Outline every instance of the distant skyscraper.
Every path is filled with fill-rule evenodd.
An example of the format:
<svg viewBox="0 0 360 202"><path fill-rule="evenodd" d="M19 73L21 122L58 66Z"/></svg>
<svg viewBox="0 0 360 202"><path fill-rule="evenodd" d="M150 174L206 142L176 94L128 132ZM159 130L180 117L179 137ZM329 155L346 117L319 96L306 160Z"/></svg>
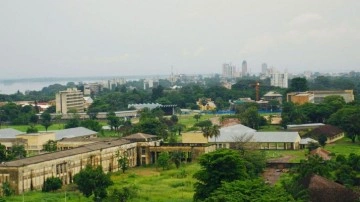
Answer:
<svg viewBox="0 0 360 202"><path fill-rule="evenodd" d="M273 86L284 88L288 88L288 77L287 73L271 73L270 82L272 87Z"/></svg>
<svg viewBox="0 0 360 202"><path fill-rule="evenodd" d="M242 63L242 76L247 76L248 75L247 68L247 62L244 60Z"/></svg>
<svg viewBox="0 0 360 202"><path fill-rule="evenodd" d="M236 77L236 66L233 65L228 63L224 63L222 67L222 77L227 78L232 78Z"/></svg>
<svg viewBox="0 0 360 202"><path fill-rule="evenodd" d="M262 65L261 73L265 75L268 74L268 70L267 65L268 64L264 63Z"/></svg>

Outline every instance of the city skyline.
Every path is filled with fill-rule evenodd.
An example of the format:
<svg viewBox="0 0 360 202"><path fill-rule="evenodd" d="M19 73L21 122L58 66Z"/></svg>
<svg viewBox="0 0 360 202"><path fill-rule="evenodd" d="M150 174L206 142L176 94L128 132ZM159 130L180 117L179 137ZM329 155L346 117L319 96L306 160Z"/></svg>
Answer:
<svg viewBox="0 0 360 202"><path fill-rule="evenodd" d="M154 1L150 2L134 1L73 1L69 0L55 1L36 0L31 2L23 1L5 1L0 3L0 24L2 28L0 35L0 79L18 78L110 76L142 75L199 74L221 73L223 63L231 63L240 68L243 61L247 61L247 73L261 73L263 63L282 71L297 73L306 71L321 72L339 72L360 71L360 57L357 53L357 49L360 45L360 26L359 15L356 8L360 8L360 2L355 0L340 1L332 0L325 2L305 0L300 2L292 2L285 0L273 2L262 0L252 2L235 0L223 2L217 1Z"/></svg>

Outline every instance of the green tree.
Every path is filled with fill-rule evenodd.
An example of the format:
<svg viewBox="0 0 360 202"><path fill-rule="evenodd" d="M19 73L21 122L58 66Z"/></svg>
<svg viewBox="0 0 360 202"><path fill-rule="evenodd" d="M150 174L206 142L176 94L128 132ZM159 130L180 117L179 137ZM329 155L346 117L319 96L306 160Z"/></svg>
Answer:
<svg viewBox="0 0 360 202"><path fill-rule="evenodd" d="M360 133L360 108L357 106L349 106L343 108L339 110L335 113L331 115L328 121L328 123L339 127L345 131L347 135L352 141L354 143L356 139Z"/></svg>
<svg viewBox="0 0 360 202"><path fill-rule="evenodd" d="M27 134L32 133L37 133L38 131L37 127L36 129L32 124L29 128L28 126L26 133L29 133Z"/></svg>
<svg viewBox="0 0 360 202"><path fill-rule="evenodd" d="M274 202L284 202L295 201L293 197L283 189L275 186L273 187L269 185L264 183L263 179L253 179L251 180L238 180L231 182L225 182L217 189L212 193L211 193L210 197L205 200L205 202L224 202L222 201L231 202L240 202L238 201L245 202L261 201Z"/></svg>
<svg viewBox="0 0 360 202"><path fill-rule="evenodd" d="M124 124L123 123L120 119L120 118L116 116L115 112L109 112L107 115L108 124L110 125L112 131L114 128L116 132L119 129L120 125Z"/></svg>
<svg viewBox="0 0 360 202"><path fill-rule="evenodd" d="M178 119L179 120L177 116L176 115L172 115L170 119L173 123L178 123Z"/></svg>
<svg viewBox="0 0 360 202"><path fill-rule="evenodd" d="M125 202L130 200L131 199L136 197L137 195L138 189L139 188L133 185L131 186L127 186L123 187L120 189L114 189L109 196L110 197L107 197L105 201L112 202L116 201L119 202Z"/></svg>
<svg viewBox="0 0 360 202"><path fill-rule="evenodd" d="M80 126L87 128L94 131L99 132L102 128L101 124L98 121L90 119L89 120L85 120L80 122Z"/></svg>
<svg viewBox="0 0 360 202"><path fill-rule="evenodd" d="M41 115L41 125L43 125L43 127L44 125L46 132L51 125L52 125L51 121L51 117L50 113L46 112L43 112Z"/></svg>
<svg viewBox="0 0 360 202"><path fill-rule="evenodd" d="M168 169L170 165L170 156L168 152L164 152L160 153L159 157L158 155L157 164L158 166L163 168L163 170Z"/></svg>
<svg viewBox="0 0 360 202"><path fill-rule="evenodd" d="M6 146L5 146L0 143L0 162L4 162L7 161L7 153Z"/></svg>
<svg viewBox="0 0 360 202"><path fill-rule="evenodd" d="M47 178L44 183L42 188L42 192L52 192L57 190L61 188L62 186L62 182L60 178L56 177L49 177L51 178Z"/></svg>
<svg viewBox="0 0 360 202"><path fill-rule="evenodd" d="M238 152L233 150L225 149L220 149L213 152L202 155L199 159L199 162L201 166L201 170L200 170L193 175L198 180L195 184L195 188L194 201L200 201L208 198L213 191L220 187L222 182L230 182L236 180L244 180L249 177L246 171L245 163Z"/></svg>
<svg viewBox="0 0 360 202"><path fill-rule="evenodd" d="M129 158L128 160L127 152L124 152L123 151L122 156L118 150L118 153L116 155L118 158L118 165L119 169L121 169L124 174L125 172L129 167Z"/></svg>
<svg viewBox="0 0 360 202"><path fill-rule="evenodd" d="M80 117L77 113L73 113L71 118L70 119L66 121L66 123L64 127L66 129L71 128L75 128L80 126Z"/></svg>
<svg viewBox="0 0 360 202"><path fill-rule="evenodd" d="M203 120L205 121L201 121L194 124L195 127L200 127L202 131L203 130L206 128L210 128L212 126L212 122L209 120Z"/></svg>
<svg viewBox="0 0 360 202"><path fill-rule="evenodd" d="M201 114L196 114L192 117L195 119L196 119L197 123L201 117Z"/></svg>
<svg viewBox="0 0 360 202"><path fill-rule="evenodd" d="M25 147L24 149L24 145L13 145L10 150L6 151L8 152L7 157L8 160L20 159L25 158L27 153L26 152Z"/></svg>
<svg viewBox="0 0 360 202"><path fill-rule="evenodd" d="M29 121L32 125L36 125L38 123L39 117L35 114L31 114L29 120Z"/></svg>
<svg viewBox="0 0 360 202"><path fill-rule="evenodd" d="M309 90L309 89L306 78L297 77L292 79L291 78L289 90L291 92L303 92Z"/></svg>
<svg viewBox="0 0 360 202"><path fill-rule="evenodd" d="M43 147L44 151L48 152L52 152L57 151L57 142L54 140L48 140L46 144L43 145Z"/></svg>
<svg viewBox="0 0 360 202"><path fill-rule="evenodd" d="M171 159L174 163L177 169L178 168L179 168L181 164L183 156L183 152L179 151L174 151L176 152L172 152L171 155Z"/></svg>
<svg viewBox="0 0 360 202"><path fill-rule="evenodd" d="M75 175L74 176L74 181L78 186L79 191L83 193L84 196L89 197L94 194L94 200L102 199L106 197L107 193L105 189L113 184L113 183L110 178L110 176L104 173L101 166L94 168L90 165L87 165L85 168Z"/></svg>
<svg viewBox="0 0 360 202"><path fill-rule="evenodd" d="M323 134L321 135L320 136L318 140L320 145L323 147L326 145L327 137Z"/></svg>
<svg viewBox="0 0 360 202"><path fill-rule="evenodd" d="M246 108L245 112L240 115L242 117L240 117L242 124L243 124L254 129L259 129L259 125L260 125L261 118L256 107L251 107L247 109Z"/></svg>

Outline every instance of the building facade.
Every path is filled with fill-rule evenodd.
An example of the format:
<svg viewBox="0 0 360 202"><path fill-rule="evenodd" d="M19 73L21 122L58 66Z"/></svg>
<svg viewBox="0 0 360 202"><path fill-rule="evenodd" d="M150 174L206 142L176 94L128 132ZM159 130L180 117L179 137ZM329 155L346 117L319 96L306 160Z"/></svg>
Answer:
<svg viewBox="0 0 360 202"><path fill-rule="evenodd" d="M60 92L56 94L56 112L59 113L66 114L70 111L72 110L76 110L76 112L84 112L84 102L83 93L75 88L70 88L65 91L60 91Z"/></svg>
<svg viewBox="0 0 360 202"><path fill-rule="evenodd" d="M283 88L288 88L288 74L286 73L271 73L270 76L270 85L273 86Z"/></svg>

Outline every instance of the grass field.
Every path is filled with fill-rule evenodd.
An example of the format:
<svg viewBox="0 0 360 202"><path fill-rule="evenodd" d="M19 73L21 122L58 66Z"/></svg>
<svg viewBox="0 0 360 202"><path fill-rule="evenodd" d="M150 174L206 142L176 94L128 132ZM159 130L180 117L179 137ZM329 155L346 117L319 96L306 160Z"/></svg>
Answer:
<svg viewBox="0 0 360 202"><path fill-rule="evenodd" d="M186 127L185 131L186 130L187 131L197 123L196 119L192 117L194 116L194 114L192 115L184 115L178 116L179 120L179 123L185 125ZM199 120L199 122L201 121L208 120L216 115L210 114L204 114L203 116L202 114Z"/></svg>
<svg viewBox="0 0 360 202"><path fill-rule="evenodd" d="M11 128L24 132L28 131L26 130L31 126L27 125L2 125L1 129L2 128ZM52 124L48 129L48 131L55 130L59 130L64 129L64 125L63 123L59 124L55 123L57 124ZM41 124L36 124L35 127L36 129L37 127L38 131L45 131L44 125L43 127Z"/></svg>
<svg viewBox="0 0 360 202"><path fill-rule="evenodd" d="M300 162L300 160L302 160L306 159L307 150L265 150L266 158L271 160L272 159L282 159L287 160L292 163Z"/></svg>
<svg viewBox="0 0 360 202"><path fill-rule="evenodd" d="M325 149L335 154L336 155L342 154L347 156L348 154L353 153L360 155L360 145L359 141L357 141L354 143L352 143L350 139L346 137L345 137L340 140L339 140L334 143L329 144L325 145Z"/></svg>
<svg viewBox="0 0 360 202"><path fill-rule="evenodd" d="M167 170L163 171L161 168L158 169L154 167L142 167L132 168L123 175L121 172L113 173L111 177L114 183L114 185L108 188L109 193L115 188L119 189L125 186L130 186L137 189L137 197L129 201L136 202L148 201L153 202L166 202L170 201L175 202L191 202L194 192L193 185L195 181L192 177L194 173L200 169L200 166L196 163L189 164L183 165L178 169L173 166L171 170ZM65 201L65 187L63 190L53 193L44 193L37 191L25 193L24 198L26 202L56 202ZM84 198L79 192L67 191L66 194L66 201L71 202L88 202L92 201L92 198ZM23 200L23 195L18 196L6 197L6 201L10 201L19 202Z"/></svg>

